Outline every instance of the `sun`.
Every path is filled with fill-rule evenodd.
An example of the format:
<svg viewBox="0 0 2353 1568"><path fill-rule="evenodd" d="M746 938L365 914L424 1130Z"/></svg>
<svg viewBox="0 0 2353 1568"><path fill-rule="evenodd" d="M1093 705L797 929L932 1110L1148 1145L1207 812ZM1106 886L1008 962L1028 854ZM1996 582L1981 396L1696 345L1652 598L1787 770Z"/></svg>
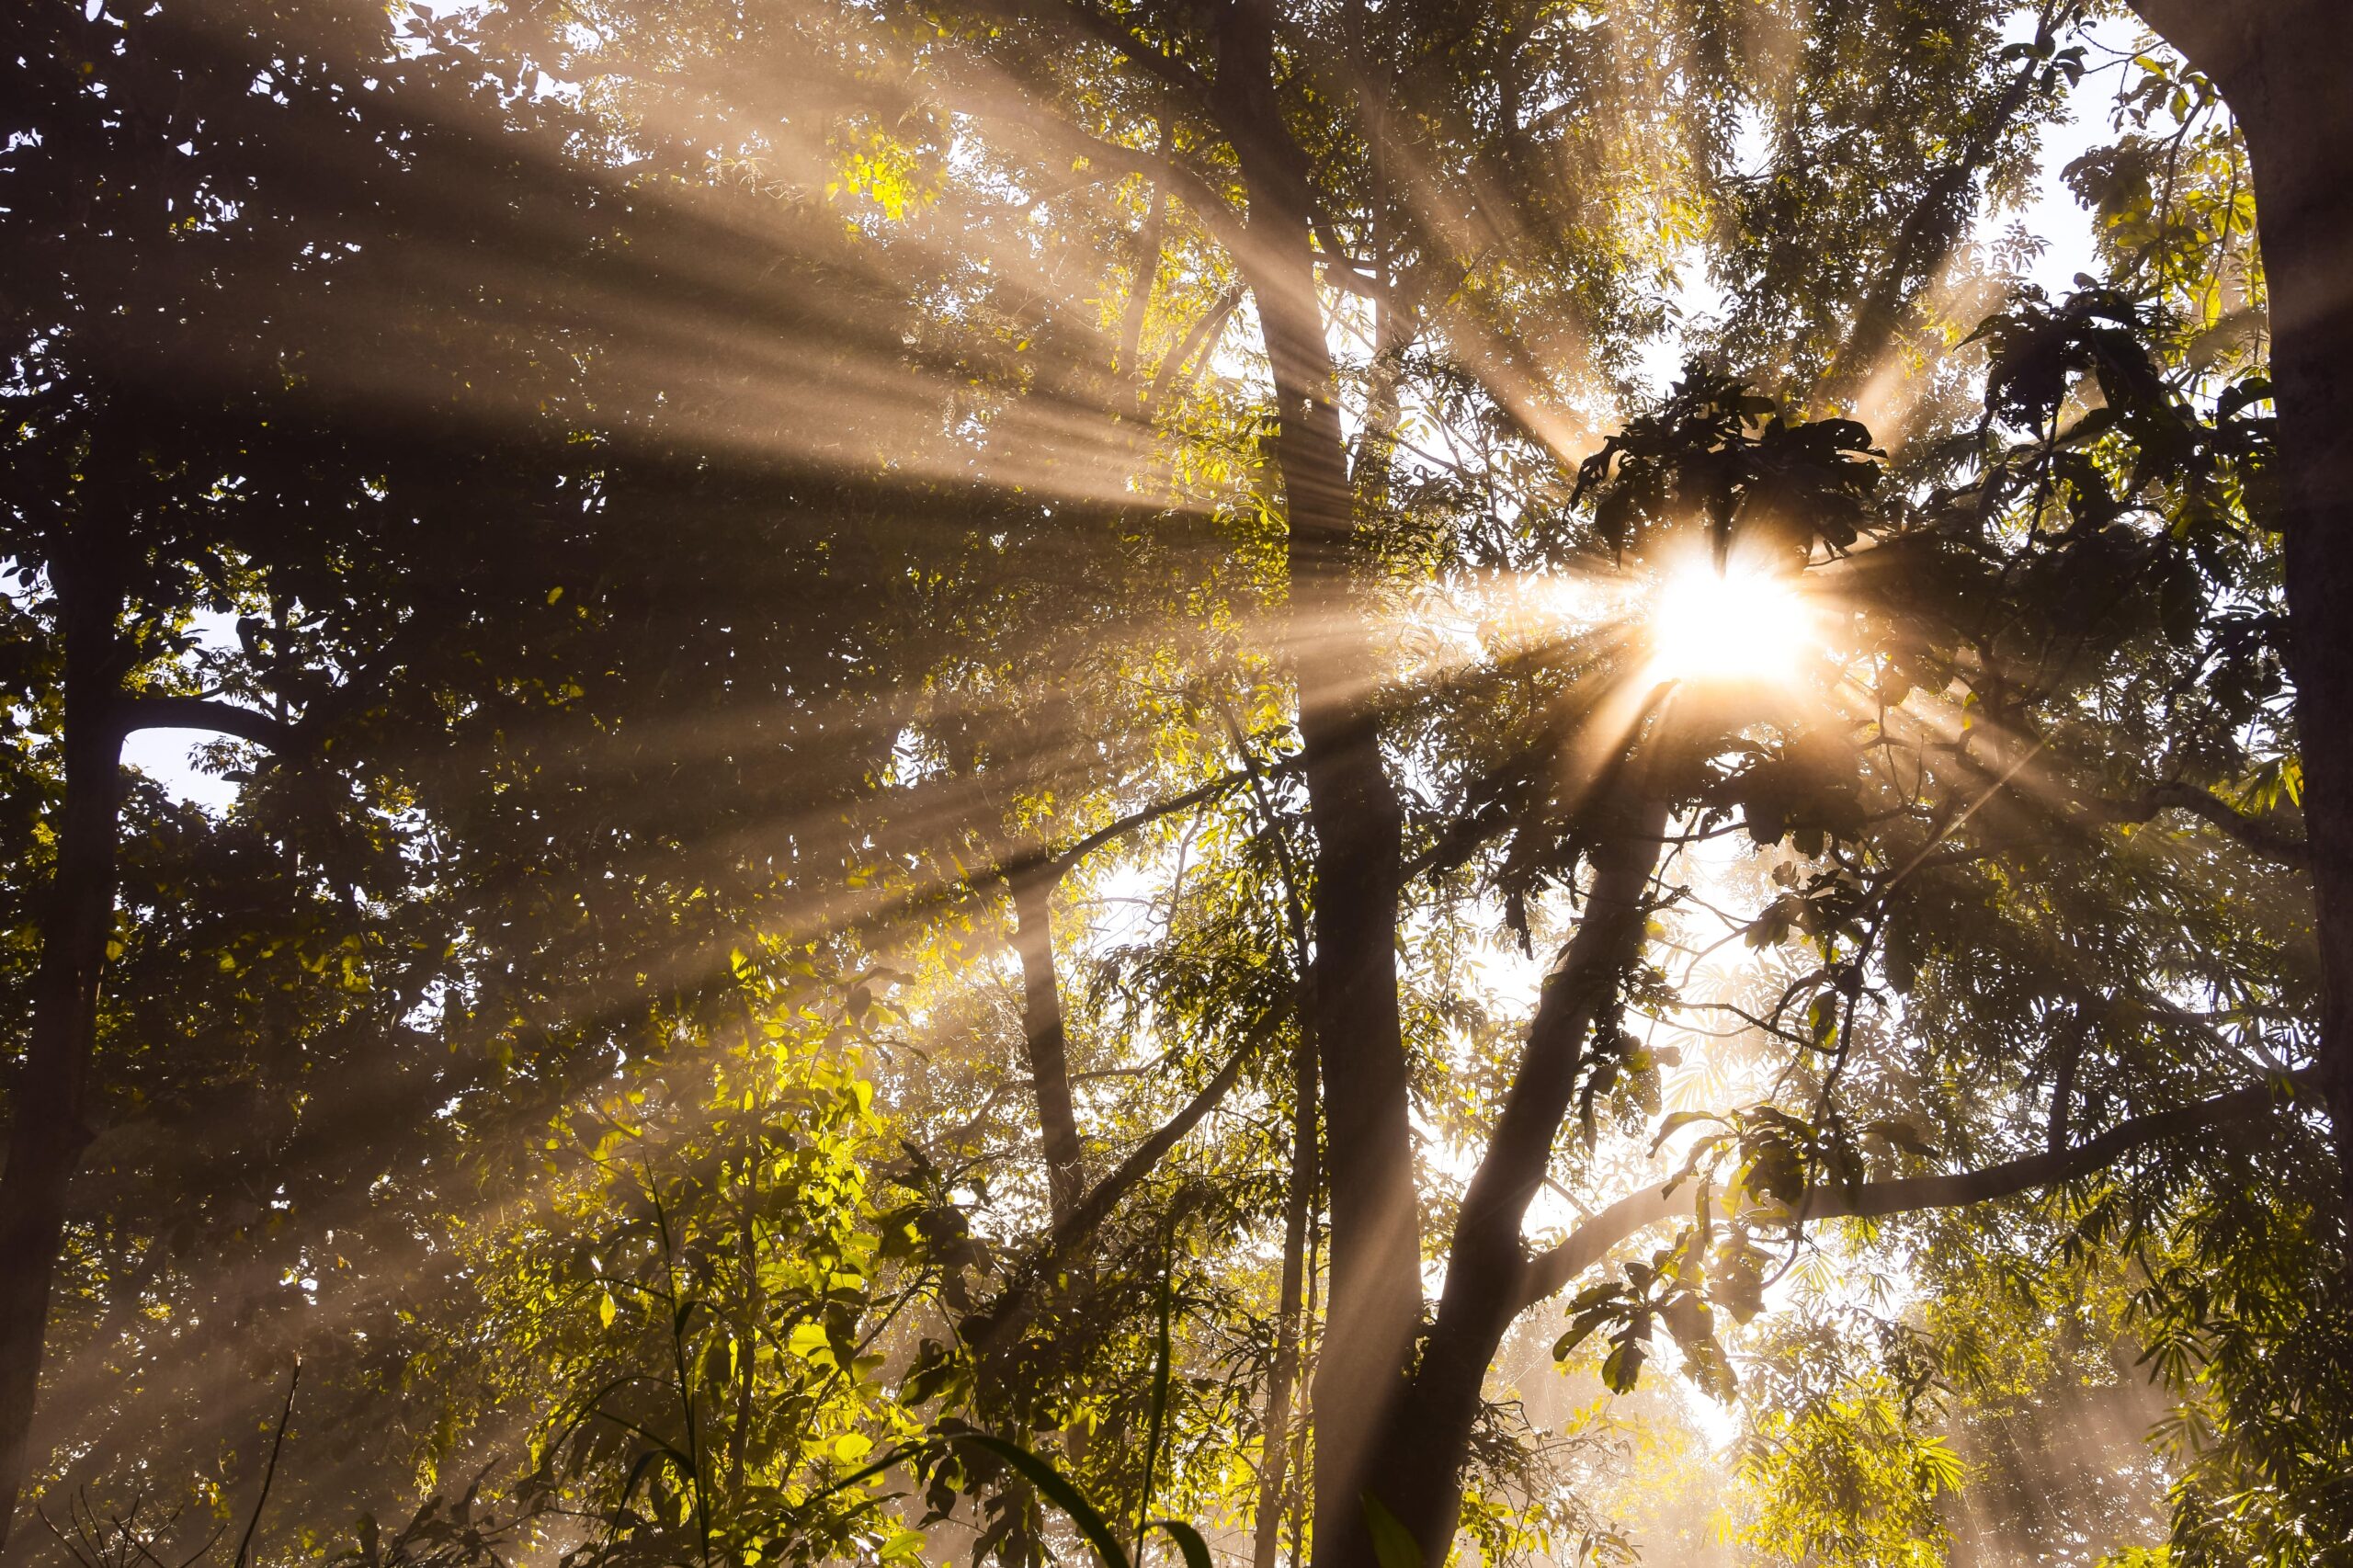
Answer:
<svg viewBox="0 0 2353 1568"><path fill-rule="evenodd" d="M1658 679L1691 682L1781 682L1791 678L1813 639L1804 605L1787 575L1767 573L1733 559L1721 570L1703 557L1684 562L1665 575L1655 589L1649 614L1654 668Z"/></svg>

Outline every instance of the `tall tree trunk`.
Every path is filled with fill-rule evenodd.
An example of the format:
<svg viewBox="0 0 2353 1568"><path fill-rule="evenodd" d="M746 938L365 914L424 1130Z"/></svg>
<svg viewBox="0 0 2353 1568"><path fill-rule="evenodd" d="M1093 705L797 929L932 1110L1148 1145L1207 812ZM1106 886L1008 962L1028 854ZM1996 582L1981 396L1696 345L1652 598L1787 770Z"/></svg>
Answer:
<svg viewBox="0 0 2353 1568"><path fill-rule="evenodd" d="M1312 1030L1303 1028L1294 1054L1292 1144L1286 1204L1284 1246L1279 1298L1277 1334L1263 1432L1260 1484L1253 1542L1252 1568L1276 1568L1288 1479L1293 1400L1301 1367L1303 1327L1305 1256L1317 1181L1317 1082Z"/></svg>
<svg viewBox="0 0 2353 1568"><path fill-rule="evenodd" d="M1449 1245L1446 1286L1410 1392L1384 1428L1369 1466L1378 1497L1420 1545L1424 1563L1443 1564L1447 1559L1461 1511L1461 1477L1488 1369L1528 1295L1522 1228L1529 1207L1544 1178L1587 1057L1586 1038L1613 999L1624 971L1640 957L1649 905L1647 893L1665 831L1666 805L1635 783L1616 834L1596 851L1594 880L1573 937L1545 982L1517 1074L1484 1155L1465 1192Z"/></svg>
<svg viewBox="0 0 2353 1568"><path fill-rule="evenodd" d="M1381 757L1377 723L1363 687L1376 663L1351 584L1354 521L1333 368L1313 267L1303 158L1284 127L1274 90L1272 0L1237 0L1220 17L1218 53L1222 116L1236 147L1250 201L1249 241L1239 258L1256 305L1279 404L1274 447L1289 525L1291 632L1310 824L1314 834L1313 1022L1322 1072L1330 1214L1331 1272L1326 1325L1312 1397L1317 1418L1314 1550L1317 1562L1368 1562L1361 1467L1369 1438L1398 1397L1421 1308L1420 1254L1406 1062L1400 1031L1395 951L1402 813Z"/></svg>
<svg viewBox="0 0 2353 1568"><path fill-rule="evenodd" d="M1282 322L1290 307L1269 309L1258 294L1272 357L1293 367L1275 378L1285 412L1278 439L1290 523L1292 598L1309 817L1315 836L1313 1020L1324 1090L1331 1218L1331 1281L1325 1347L1315 1382L1319 1423L1316 1551L1363 1528L1355 1479L1363 1441L1399 1389L1421 1308L1418 1210L1413 1166L1408 1074L1398 1015L1395 941L1402 812L1381 762L1375 720L1358 688L1374 665L1347 585L1346 463L1320 320ZM1311 281L1302 246L1297 276L1302 287ZM1322 375L1302 375L1297 367L1318 359Z"/></svg>
<svg viewBox="0 0 2353 1568"><path fill-rule="evenodd" d="M2143 18L2219 86L2245 135L2254 171L2259 238L2268 283L2290 643L2289 658L2305 776L2303 797L2325 968L2320 1062L2339 1158L2347 1223L2353 1226L2353 96L2343 76L2353 51L2353 8L2340 0L2271 0L2262 5L2200 0L2132 0Z"/></svg>
<svg viewBox="0 0 2353 1568"><path fill-rule="evenodd" d="M1059 1227L1070 1217L1084 1191L1083 1147L1075 1120L1063 1018L1054 960L1050 899L1063 871L1059 863L1051 862L1017 871L1008 878L1016 915L1014 941L1022 967L1024 984L1023 1033L1041 1132L1052 1221Z"/></svg>
<svg viewBox="0 0 2353 1568"><path fill-rule="evenodd" d="M2323 92L2333 124L2249 139L2255 154L2261 240L2270 279L2290 646L2290 656L2306 784L2303 797L2324 960L2324 1006L2320 1049L2349 1224L2353 1226L2353 428L2347 378L2353 375L2353 300L2346 283L2353 258L2353 97L2339 79ZM2272 155L2279 142L2289 142L2300 156Z"/></svg>
<svg viewBox="0 0 2353 1568"><path fill-rule="evenodd" d="M29 1446L44 1352L46 1322L72 1179L93 1133L85 1121L99 985L113 919L121 730L121 657L114 629L116 597L108 588L61 565L58 575L65 654L63 735L64 800L58 824L57 862L42 925L42 951L32 986L29 1051L12 1087L12 1123L5 1169L0 1169L0 1546L4 1544L33 1460Z"/></svg>

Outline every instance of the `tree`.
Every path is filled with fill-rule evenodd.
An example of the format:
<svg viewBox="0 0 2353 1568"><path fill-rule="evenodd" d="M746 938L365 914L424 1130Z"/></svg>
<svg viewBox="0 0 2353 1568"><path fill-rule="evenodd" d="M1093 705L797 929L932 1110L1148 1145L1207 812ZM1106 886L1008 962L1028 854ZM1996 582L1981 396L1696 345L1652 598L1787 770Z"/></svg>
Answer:
<svg viewBox="0 0 2353 1568"><path fill-rule="evenodd" d="M120 747L127 733L149 726L201 728L292 754L315 742L290 722L285 676L310 649L286 620L294 591L267 572L328 511L349 520L360 479L291 430L267 435L268 400L241 387L197 387L178 407L164 406L147 366L177 357L194 332L226 360L250 354L228 298L239 270L281 261L288 239L257 210L226 213L241 181L223 165L275 139L243 112L256 98L230 62L192 52L159 68L185 85L176 122L153 56L123 43L111 21L25 15L14 22L25 125L11 146L11 205L12 471L19 482L5 550L26 591L18 626L41 637L54 752L38 763L61 790L22 1071L11 1091L12 1130L1 1192L7 1283L0 1305L0 1513L12 1511L22 1474L69 1185L86 1146L101 971L115 937ZM200 659L189 622L199 609L254 617L239 654ZM208 120L202 148L172 146L199 118Z"/></svg>
<svg viewBox="0 0 2353 1568"><path fill-rule="evenodd" d="M392 1471L482 1478L361 1554L467 1561L483 1507L545 1541L593 1514L607 1555L914 1549L872 1520L878 1457L904 1442L927 1510L1011 1562L1056 1551L1055 1490L970 1435L1035 1445L1123 1520L1230 1509L1340 1565L1592 1529L1489 1381L1499 1346L1534 1305L1575 1285L1561 1355L1624 1390L1654 1358L1859 1478L1935 1478L1933 1358L1908 1326L1853 1316L1813 1376L1802 1334L1742 1333L1776 1267L1902 1225L1951 1300L1984 1252L2027 1266L1974 1205L2115 1272L2142 1245L2150 1323L2229 1417L2197 1495L2284 1451L2246 1437L2288 1406L2273 1313L2339 1244L2309 1207L2309 953L2288 767L2263 386L2174 357L2183 334L2126 290L2018 300L1949 357L1938 320L2001 290L1957 236L2074 69L2059 9L2006 51L1995 6L1868 6L1734 28L1716 6L1326 9L514 8L325 32L331 68L234 25L135 36L157 71L213 60L266 162L222 243L281 227L278 250L235 277L298 279L247 353L195 356L240 402L186 439L203 485L342 510L315 528L233 536L253 628L221 665L333 764L257 772L223 825L142 797L134 822L176 832L123 908L114 1006L85 1027L118 1084L176 1104L260 1057L333 1079L267 1152L276 1234L239 1255L280 1277L378 1232L328 1317L249 1287L284 1324L363 1323L368 1350L313 1359L351 1473L289 1481L301 1518L335 1517ZM112 1164L64 1239L90 1296L171 1312L224 1287L153 1252L167 1190ZM1732 295L1721 350L1658 401L1633 383L1676 270L1706 258ZM316 929L278 951L254 912L175 910L330 820L366 828L362 876L307 847L271 890ZM334 1161L324 1131L367 1104L345 1063L372 1028L419 1129ZM2335 1427L2295 1425L2268 1540L2315 1530ZM1888 440L1827 412L1908 355L1933 379ZM260 79L314 89L338 178L304 177ZM1862 1553L1835 1488L1790 1492L1779 1540ZM158 350L79 367L84 407L156 395ZM1479 942L1556 954L1529 1006L1489 994ZM406 1377L439 1398L433 1427L354 1416ZM73 683L34 657L17 676L41 729ZM301 779L362 779L364 808L305 813ZM292 419L309 458L282 471L244 457ZM217 1017L222 1056L140 1042ZM165 1438L85 1446L135 1473ZM57 99L105 122L112 103L66 74ZM165 696L199 652L175 645L147 672ZM91 154L102 188L147 142ZM1761 176L1744 116L1777 126ZM185 1413L201 1392L113 1395ZM2291 1365L2325 1385L2326 1336Z"/></svg>
<svg viewBox="0 0 2353 1568"><path fill-rule="evenodd" d="M2353 762L2339 752L2343 714L2353 700L2353 658L2335 634L2332 607L2353 582L2353 545L2341 520L2349 457L2339 389L2353 315L2332 278L2353 230L2343 198L2346 107L2323 63L2347 42L2347 20L2339 9L2317 2L2254 10L2220 10L2173 0L2133 0L2138 15L2221 90L2244 137L2253 169L2266 274L2281 431L2281 495L2299 723L2308 770L2314 882L2327 952L2325 1031L2331 1112L2339 1128L2353 1124L2353 1006L2344 976L2353 972L2353 943L2343 911L2353 900L2342 846L2353 842L2353 814L2343 782ZM2353 1161L2340 1155L2349 1206L2353 1206Z"/></svg>
<svg viewBox="0 0 2353 1568"><path fill-rule="evenodd" d="M1358 621L1347 562L1362 526L1339 502L1351 494L1313 271L1319 249L1328 268L1346 266L1343 221L1314 209L1316 183L1279 93L1274 15L1241 7L1198 41L1182 24L1081 13L1072 24L1105 42L1213 125L1250 204L1246 236L1213 188L1193 193L1213 233L1224 232L1258 309L1281 423L1273 449L1284 487L1296 608L1316 631L1301 662L1303 758L1317 848L1316 1033L1323 1059L1335 1199L1333 1308L1322 1377L1329 1387L1319 1465L1319 1550L1355 1562L1370 1551L1358 1506L1359 1465L1448 1474L1449 1460L1427 1463L1427 1429L1414 1415L1394 1421L1393 1460L1369 1459L1338 1446L1382 1430L1397 1400L1415 1311L1408 1238L1410 1155L1392 964L1400 824L1392 790L1381 774L1374 717L1319 693L1350 691L1370 652L1348 629ZM1442 1543L1451 1506L1440 1500L1409 1524L1428 1551ZM1463 1368L1483 1368L1496 1329L1485 1324L1471 1335ZM1088 140L1082 144L1115 170L1158 169ZM1413 291L1374 267L1384 312ZM1590 1011L1572 1007L1562 1027L1571 1040L1585 1033ZM1559 1113L1536 1110L1530 1118L1544 1142ZM1475 1369L1452 1374L1475 1394ZM1497 399L1514 413L1513 390L1504 386ZM1472 367L1502 380L1492 362Z"/></svg>

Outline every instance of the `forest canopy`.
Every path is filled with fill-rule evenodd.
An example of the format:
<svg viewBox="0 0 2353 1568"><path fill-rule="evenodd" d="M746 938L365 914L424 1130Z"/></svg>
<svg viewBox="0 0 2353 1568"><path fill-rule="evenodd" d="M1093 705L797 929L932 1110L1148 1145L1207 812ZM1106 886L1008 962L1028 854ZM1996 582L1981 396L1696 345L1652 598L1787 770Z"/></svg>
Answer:
<svg viewBox="0 0 2353 1568"><path fill-rule="evenodd" d="M2353 421L2341 367L2353 360L2353 12L2303 0L23 0L0 18L0 1562L101 1568L745 1568L818 1562L1309 1568L1623 1564L2338 1564L2353 1556Z"/></svg>

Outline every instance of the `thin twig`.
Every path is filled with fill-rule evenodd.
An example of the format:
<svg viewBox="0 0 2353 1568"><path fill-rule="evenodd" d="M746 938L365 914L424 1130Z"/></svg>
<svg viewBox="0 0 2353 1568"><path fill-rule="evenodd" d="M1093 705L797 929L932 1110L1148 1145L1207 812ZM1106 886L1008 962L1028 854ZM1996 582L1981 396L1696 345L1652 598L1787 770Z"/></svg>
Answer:
<svg viewBox="0 0 2353 1568"><path fill-rule="evenodd" d="M299 1354L294 1360L280 1415L277 1424L259 1492L233 1562L233 1568L246 1568L253 1541L269 1494L300 1379L301 1361Z"/></svg>

